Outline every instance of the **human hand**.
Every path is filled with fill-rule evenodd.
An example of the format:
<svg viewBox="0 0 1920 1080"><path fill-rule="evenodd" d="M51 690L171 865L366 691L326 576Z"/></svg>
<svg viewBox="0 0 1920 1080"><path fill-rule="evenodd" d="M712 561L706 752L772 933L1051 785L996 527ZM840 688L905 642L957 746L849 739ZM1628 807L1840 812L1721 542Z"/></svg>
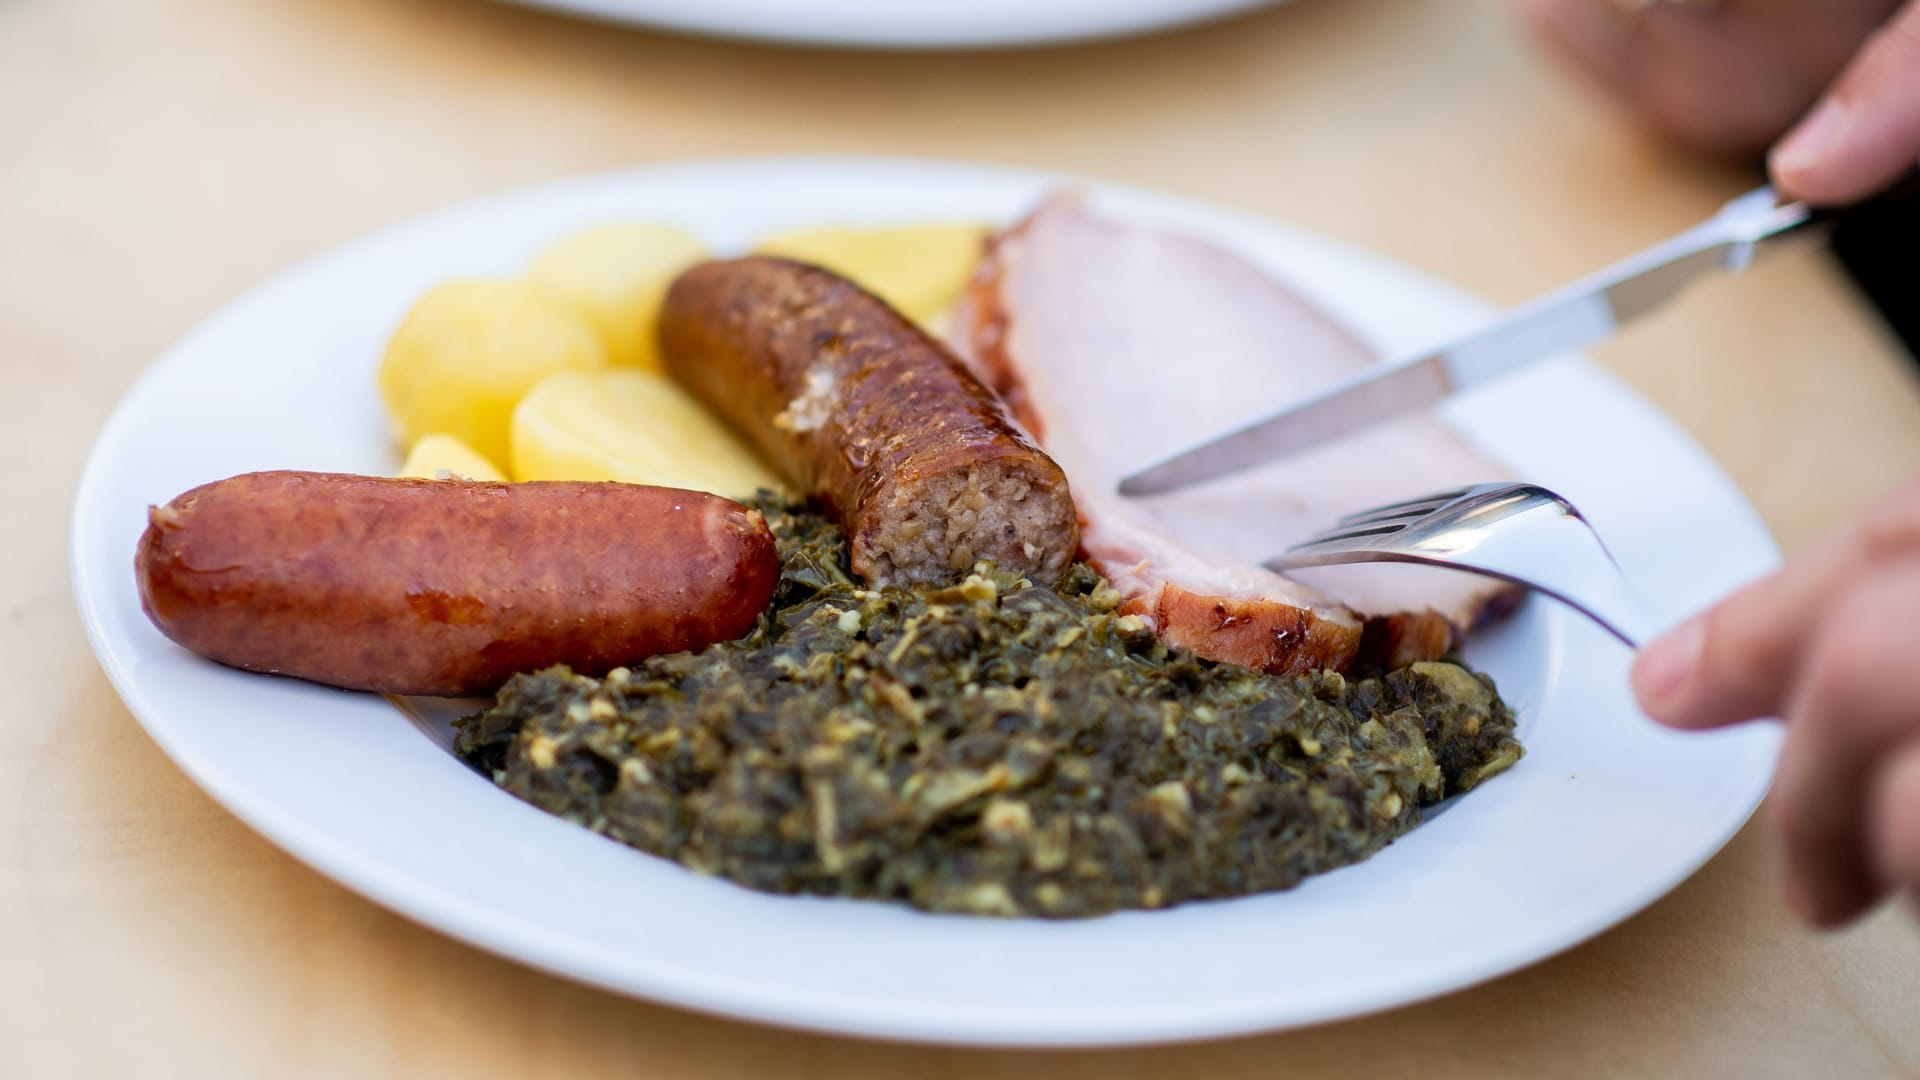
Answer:
<svg viewBox="0 0 1920 1080"><path fill-rule="evenodd" d="M1864 44L1812 111L1772 151L1769 166L1782 193L1823 205L1845 204L1870 196L1920 164L1920 0L1911 0Z"/></svg>
<svg viewBox="0 0 1920 1080"><path fill-rule="evenodd" d="M1782 717L1788 727L1769 808L1785 851L1787 898L1800 917L1824 927L1850 921L1893 890L1920 895L1920 481L1915 481L1859 521L1790 561L1774 575L1743 590L1644 648L1634 666L1634 687L1644 709L1659 722L1685 729L1709 728L1761 717Z"/></svg>
<svg viewBox="0 0 1920 1080"><path fill-rule="evenodd" d="M1683 143L1712 153L1755 154L1773 144L1770 168L1782 193L1826 205L1852 202L1877 191L1920 162L1920 0L1660 0L1524 0L1524 10L1544 38L1614 93L1648 124Z"/></svg>

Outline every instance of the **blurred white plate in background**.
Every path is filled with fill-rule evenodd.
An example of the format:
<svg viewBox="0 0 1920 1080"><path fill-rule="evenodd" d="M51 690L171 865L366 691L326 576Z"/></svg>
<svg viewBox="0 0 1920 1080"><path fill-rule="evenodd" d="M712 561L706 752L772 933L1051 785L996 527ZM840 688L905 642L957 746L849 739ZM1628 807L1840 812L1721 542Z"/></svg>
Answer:
<svg viewBox="0 0 1920 1080"><path fill-rule="evenodd" d="M612 21L699 34L797 44L867 48L954 49L1046 44L1135 34L1218 18L1285 0L511 0L520 3Z"/></svg>

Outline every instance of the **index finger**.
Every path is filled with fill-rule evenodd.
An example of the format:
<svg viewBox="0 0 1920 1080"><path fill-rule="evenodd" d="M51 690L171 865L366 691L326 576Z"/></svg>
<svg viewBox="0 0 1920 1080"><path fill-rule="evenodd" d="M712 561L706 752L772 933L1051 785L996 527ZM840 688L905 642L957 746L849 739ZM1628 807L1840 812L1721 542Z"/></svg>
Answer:
<svg viewBox="0 0 1920 1080"><path fill-rule="evenodd" d="M1771 155L1770 168L1783 193L1821 205L1847 204L1874 194L1920 163L1920 0L1911 0L1869 40L1818 105L1778 145Z"/></svg>

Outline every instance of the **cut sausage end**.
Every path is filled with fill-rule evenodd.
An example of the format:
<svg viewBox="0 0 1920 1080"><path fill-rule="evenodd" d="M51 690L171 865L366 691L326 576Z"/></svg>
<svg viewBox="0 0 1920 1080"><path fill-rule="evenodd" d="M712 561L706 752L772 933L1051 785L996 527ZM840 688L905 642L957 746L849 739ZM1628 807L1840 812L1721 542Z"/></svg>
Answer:
<svg viewBox="0 0 1920 1080"><path fill-rule="evenodd" d="M972 463L923 477L910 498L896 498L896 504L868 516L869 527L855 537L852 558L855 571L878 585L938 584L949 582L983 560L1007 571L1050 585L1064 574L1074 554L1075 521L1072 501L1062 495L1057 472L1049 462L1014 458Z"/></svg>

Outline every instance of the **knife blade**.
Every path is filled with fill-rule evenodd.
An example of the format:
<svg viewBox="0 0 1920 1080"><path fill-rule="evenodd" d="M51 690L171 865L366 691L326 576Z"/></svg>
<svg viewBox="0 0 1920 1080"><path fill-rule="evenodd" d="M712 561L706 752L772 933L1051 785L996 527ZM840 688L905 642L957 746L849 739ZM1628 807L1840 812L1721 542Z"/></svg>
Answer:
<svg viewBox="0 0 1920 1080"><path fill-rule="evenodd" d="M1152 463L1120 480L1119 493L1130 496L1159 494L1230 475L1431 406L1454 393L1492 381L1532 363L1603 341L1624 325L1676 295L1694 280L1715 271L1744 271L1761 250L1793 236L1809 233L1830 216L1801 202L1780 204L1772 187L1762 187L1732 200L1706 221L1654 247L1506 313L1489 324L1438 349L1383 364L1275 413Z"/></svg>

